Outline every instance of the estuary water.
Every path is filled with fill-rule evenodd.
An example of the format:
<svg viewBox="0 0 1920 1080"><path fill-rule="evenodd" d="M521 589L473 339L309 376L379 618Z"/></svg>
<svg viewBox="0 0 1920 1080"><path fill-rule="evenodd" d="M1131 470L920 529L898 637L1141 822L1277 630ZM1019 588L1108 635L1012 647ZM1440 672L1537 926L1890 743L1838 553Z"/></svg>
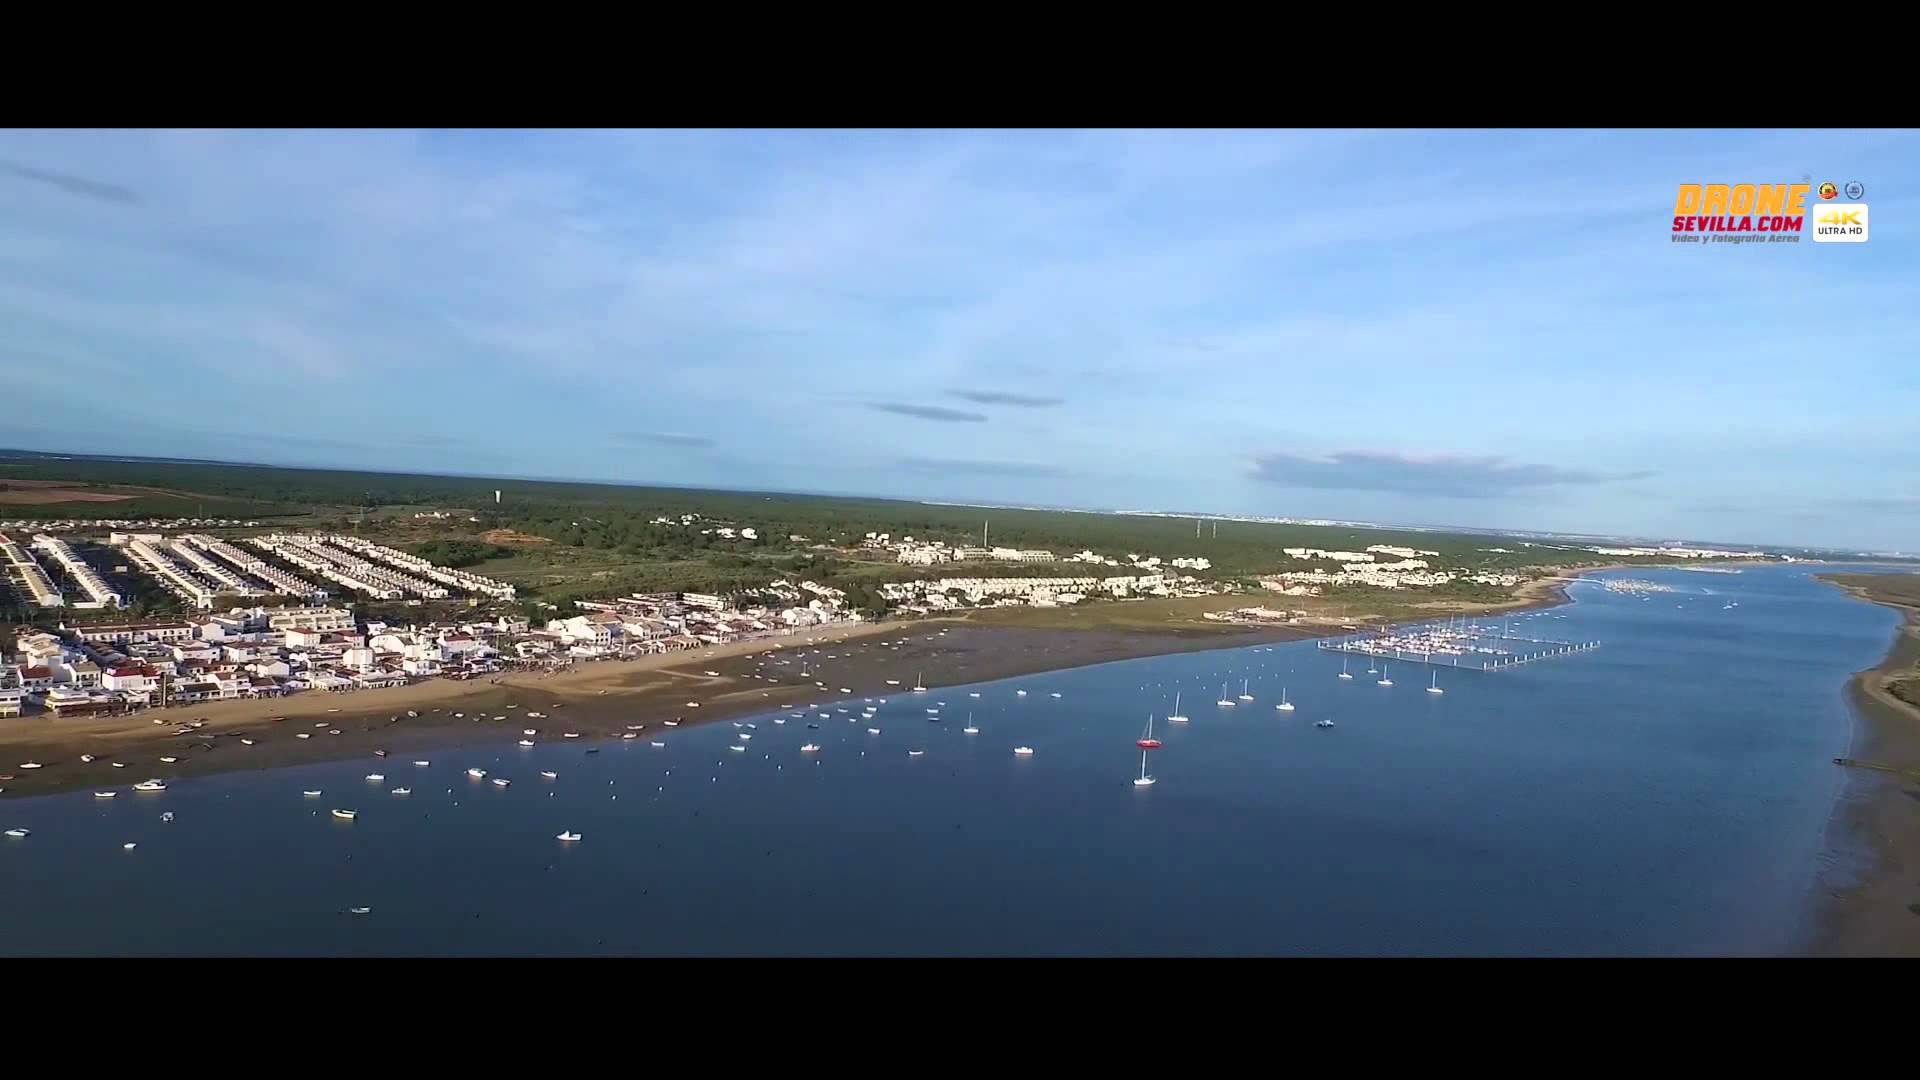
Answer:
<svg viewBox="0 0 1920 1080"><path fill-rule="evenodd" d="M652 715L636 740L563 740L550 718L530 749L502 740L400 756L179 780L162 793L72 794L0 801L0 828L29 828L27 838L0 838L0 955L1655 955L1795 953L1806 940L1828 820L1852 730L1845 679L1883 656L1896 618L1785 565L1719 575L1674 569L1617 571L1571 585L1572 604L1511 619L1515 635L1602 643L1598 650L1494 672L1439 668L1440 695L1426 693L1432 668L1394 661L1392 686L1308 642L1140 659L864 702L860 697L694 728L664 729ZM1164 746L1151 754L1152 787L1134 786L1148 713ZM1635 595L1606 590L1604 577L1647 580L1676 590ZM1165 723L1176 689L1188 724Z"/></svg>

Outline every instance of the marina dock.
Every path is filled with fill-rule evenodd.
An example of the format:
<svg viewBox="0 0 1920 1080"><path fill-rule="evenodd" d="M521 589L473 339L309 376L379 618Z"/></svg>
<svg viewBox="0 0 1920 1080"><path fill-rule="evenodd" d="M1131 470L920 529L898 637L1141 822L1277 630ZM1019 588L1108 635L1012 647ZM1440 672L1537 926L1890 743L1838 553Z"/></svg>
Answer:
<svg viewBox="0 0 1920 1080"><path fill-rule="evenodd" d="M1468 622L1425 625L1401 629L1389 627L1379 632L1320 639L1317 643L1320 650L1391 660L1487 671L1503 670L1525 664L1592 651L1601 645L1597 640L1580 642L1528 637L1512 633L1508 627L1489 628Z"/></svg>

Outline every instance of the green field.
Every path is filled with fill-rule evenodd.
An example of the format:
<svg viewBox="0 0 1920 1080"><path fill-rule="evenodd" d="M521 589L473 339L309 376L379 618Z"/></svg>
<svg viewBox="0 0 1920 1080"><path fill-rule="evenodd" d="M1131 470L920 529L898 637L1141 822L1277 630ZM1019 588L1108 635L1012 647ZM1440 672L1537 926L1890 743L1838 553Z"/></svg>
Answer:
<svg viewBox="0 0 1920 1080"><path fill-rule="evenodd" d="M64 490L134 494L123 502L34 502L30 495L0 506L0 518L215 516L259 520L263 529L345 530L512 583L528 601L564 605L574 599L668 590L730 593L756 589L777 578L817 581L847 589L857 607L879 610L876 585L928 576L1096 576L1133 573L1124 556L1205 557L1213 564L1199 578L1250 584L1261 574L1326 566L1288 558L1281 549L1294 546L1357 550L1377 543L1441 552L1429 561L1439 568L1525 571L1549 566L1576 567L1623 560L1496 536L1210 520L1196 531L1194 519L1030 509L986 509L895 500L168 462L57 457L0 453L0 483L36 480L42 493L55 481ZM977 545L985 522L991 544L1071 553L1089 549L1123 565L967 563L915 568L857 546L867 532ZM1382 613L1418 614L1418 604L1498 599L1505 589L1455 585L1416 593L1339 589L1324 602ZM700 533L723 526L757 530L753 540ZM691 529L677 523L682 514L700 518Z"/></svg>

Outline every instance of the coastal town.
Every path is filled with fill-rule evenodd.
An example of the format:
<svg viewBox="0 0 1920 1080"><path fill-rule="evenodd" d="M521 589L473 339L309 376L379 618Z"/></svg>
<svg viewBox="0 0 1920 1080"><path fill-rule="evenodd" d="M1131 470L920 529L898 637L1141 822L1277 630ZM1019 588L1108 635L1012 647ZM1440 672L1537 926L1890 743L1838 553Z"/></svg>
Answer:
<svg viewBox="0 0 1920 1080"><path fill-rule="evenodd" d="M925 616L981 608L1078 606L1088 603L1207 597L1258 588L1287 597L1317 597L1335 589L1423 590L1458 582L1509 589L1531 579L1527 572L1449 566L1439 551L1381 542L1356 551L1292 545L1277 552L1285 569L1243 581L1218 576L1209 557L1190 554L1104 553L995 545L983 523L978 545L873 531L835 546L784 532L788 544L857 554L901 567L908 579L877 581L860 605L836 584L784 577L729 592L654 591L568 600L567 607L522 598L516 585L347 532L267 530L254 521L209 518L101 520L7 523L17 530L0 533L0 564L8 590L37 613L0 668L0 716L112 714L155 707L314 692L340 693L397 686L428 679L470 679L508 670L622 659L785 635L812 627L859 623L880 615ZM654 516L651 524L734 544L766 542L765 527L682 514ZM1256 605L1202 613L1208 621L1261 625L1301 622L1307 611ZM1692 562L1757 557L1754 552L1680 547L1592 548L1600 555L1661 555ZM116 617L140 590L170 596L173 614L157 618ZM374 617L367 608L418 609L419 617ZM447 520L450 511L419 511L414 519Z"/></svg>

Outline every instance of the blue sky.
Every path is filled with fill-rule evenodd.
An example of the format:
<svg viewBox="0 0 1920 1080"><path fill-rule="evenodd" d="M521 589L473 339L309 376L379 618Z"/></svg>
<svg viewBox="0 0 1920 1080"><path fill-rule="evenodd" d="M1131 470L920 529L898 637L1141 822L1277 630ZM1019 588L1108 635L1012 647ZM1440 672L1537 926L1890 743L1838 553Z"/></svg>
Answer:
<svg viewBox="0 0 1920 1080"><path fill-rule="evenodd" d="M0 132L0 345L9 410L2 445L368 468L599 479L1113 508L1165 509L1920 549L1920 267L1913 224L1920 138L1904 132L115 132ZM1666 231L1678 183L1863 182L1873 233L1867 245L1677 245Z"/></svg>

